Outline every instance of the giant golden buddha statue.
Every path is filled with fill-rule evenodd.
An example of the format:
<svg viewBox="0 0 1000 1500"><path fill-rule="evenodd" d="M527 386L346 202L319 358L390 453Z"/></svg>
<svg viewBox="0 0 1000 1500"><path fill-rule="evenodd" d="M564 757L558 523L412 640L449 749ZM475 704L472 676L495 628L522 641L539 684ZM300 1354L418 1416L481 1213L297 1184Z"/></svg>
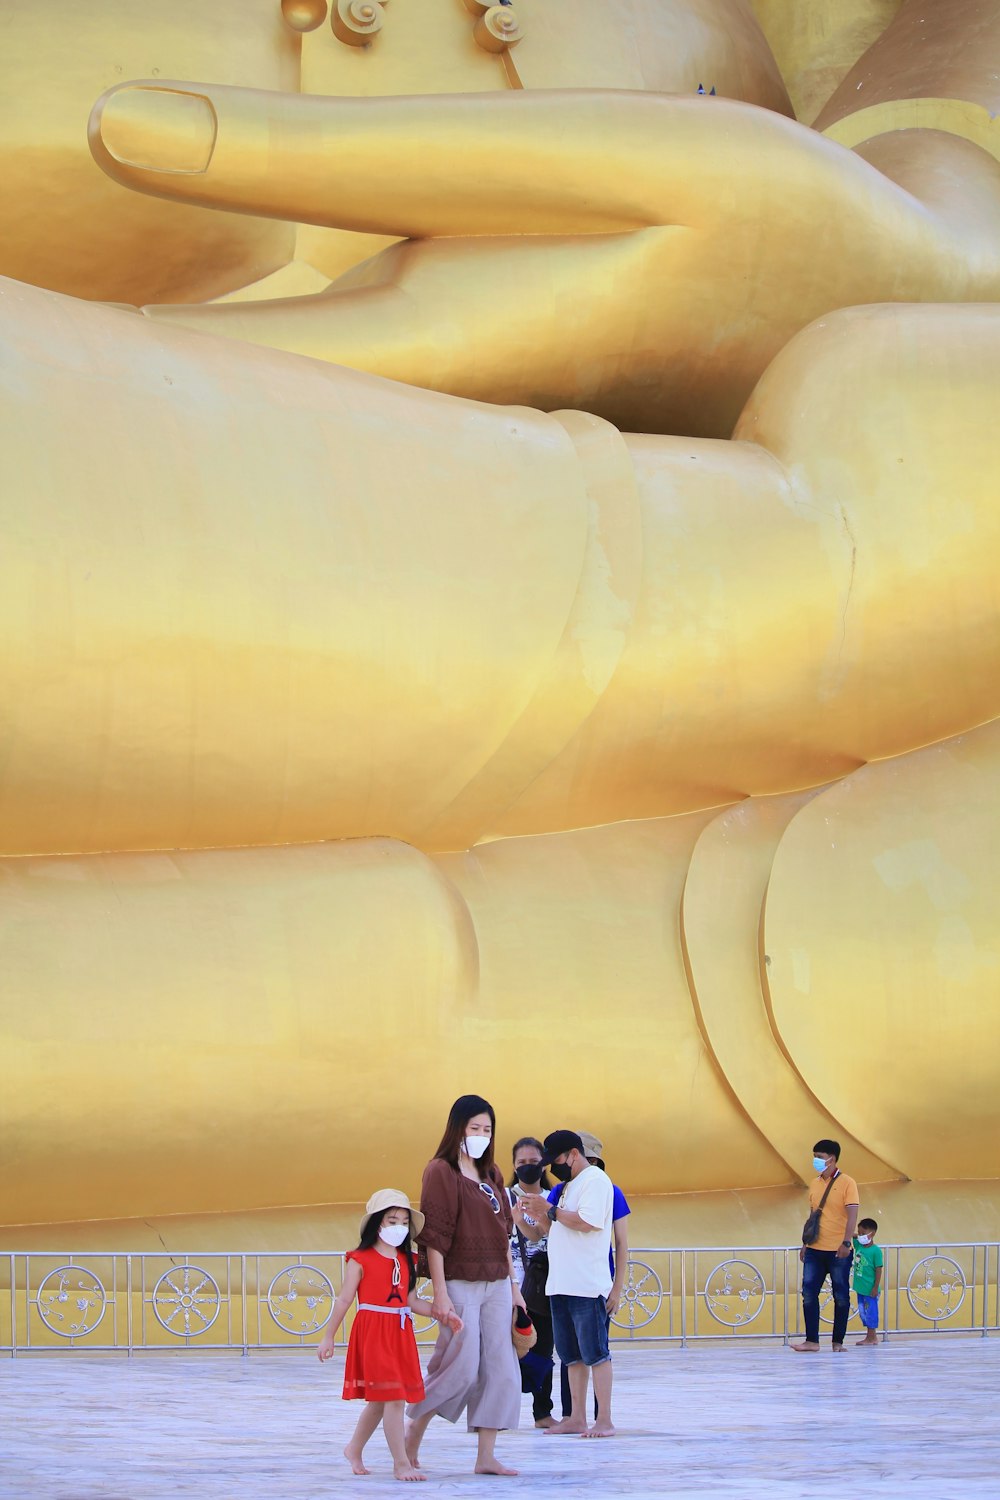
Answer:
<svg viewBox="0 0 1000 1500"><path fill-rule="evenodd" d="M6 65L25 99L11 129L26 146L0 173L2 359L0 885L7 1225L73 1224L78 1243L122 1243L121 1219L152 1220L179 1239L330 1238L330 1203L361 1199L386 1176L415 1185L446 1101L471 1086L493 1099L506 1137L570 1122L600 1128L620 1177L637 1193L671 1197L672 1237L721 1238L784 1236L814 1138L835 1133L856 1176L894 1198L898 1239L962 1206L970 1233L995 1233L1000 941L995 896L1000 825L1000 306L999 18L967 0L815 6L719 0L528 0L497 8L467 0L336 0L331 25L323 0L177 0L160 26L103 0L84 35L56 32L59 4L13 17Z"/></svg>

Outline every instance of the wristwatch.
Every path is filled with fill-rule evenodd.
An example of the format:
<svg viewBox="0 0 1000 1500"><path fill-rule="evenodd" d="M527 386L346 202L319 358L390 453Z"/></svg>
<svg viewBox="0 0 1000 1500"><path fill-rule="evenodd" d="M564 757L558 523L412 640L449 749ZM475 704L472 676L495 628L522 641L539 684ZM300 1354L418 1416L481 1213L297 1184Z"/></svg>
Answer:
<svg viewBox="0 0 1000 1500"><path fill-rule="evenodd" d="M550 1205L547 1210L547 1218L550 1223L555 1223L557 1220L558 1205Z"/></svg>
<svg viewBox="0 0 1000 1500"><path fill-rule="evenodd" d="M841 1242L842 1246L850 1248L853 1242L849 1240L844 1240Z"/></svg>

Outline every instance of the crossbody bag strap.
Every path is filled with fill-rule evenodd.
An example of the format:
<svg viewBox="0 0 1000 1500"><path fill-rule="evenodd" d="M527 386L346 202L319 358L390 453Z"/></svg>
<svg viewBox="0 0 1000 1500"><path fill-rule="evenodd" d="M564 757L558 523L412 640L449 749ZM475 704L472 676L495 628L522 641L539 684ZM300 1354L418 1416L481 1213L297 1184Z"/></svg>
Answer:
<svg viewBox="0 0 1000 1500"><path fill-rule="evenodd" d="M819 1206L820 1213L825 1205L825 1204L835 1182L841 1173L839 1168L830 1180L822 1197Z"/></svg>

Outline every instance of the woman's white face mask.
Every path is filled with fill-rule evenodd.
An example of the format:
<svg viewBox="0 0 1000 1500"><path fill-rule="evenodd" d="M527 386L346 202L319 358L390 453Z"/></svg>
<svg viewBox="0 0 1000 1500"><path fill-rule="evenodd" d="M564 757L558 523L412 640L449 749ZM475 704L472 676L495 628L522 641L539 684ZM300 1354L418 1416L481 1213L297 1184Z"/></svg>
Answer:
<svg viewBox="0 0 1000 1500"><path fill-rule="evenodd" d="M466 1135L464 1139L464 1148L468 1156L473 1160L479 1160L488 1149L491 1139L491 1135Z"/></svg>

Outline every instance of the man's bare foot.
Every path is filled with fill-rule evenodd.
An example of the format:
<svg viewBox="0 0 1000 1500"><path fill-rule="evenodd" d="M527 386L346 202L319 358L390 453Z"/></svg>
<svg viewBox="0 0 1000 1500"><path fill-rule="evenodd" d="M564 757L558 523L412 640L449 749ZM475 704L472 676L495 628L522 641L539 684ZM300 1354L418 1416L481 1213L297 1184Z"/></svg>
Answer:
<svg viewBox="0 0 1000 1500"><path fill-rule="evenodd" d="M819 1343L809 1341L805 1341L801 1343L789 1345L796 1352L819 1352L820 1348Z"/></svg>
<svg viewBox="0 0 1000 1500"><path fill-rule="evenodd" d="M582 1436L589 1438L608 1438L616 1435L616 1430L612 1424L597 1420Z"/></svg>
<svg viewBox="0 0 1000 1500"><path fill-rule="evenodd" d="M536 1420L534 1423L535 1428L541 1430L550 1429L558 1424L556 1419L550 1415Z"/></svg>
<svg viewBox="0 0 1000 1500"><path fill-rule="evenodd" d="M517 1477L518 1471L504 1465L495 1458L477 1463L473 1472L480 1475L491 1475Z"/></svg>
<svg viewBox="0 0 1000 1500"><path fill-rule="evenodd" d="M576 1435L581 1436L585 1434L587 1430L586 1423L578 1421L570 1417L554 1423L543 1430L548 1435Z"/></svg>
<svg viewBox="0 0 1000 1500"><path fill-rule="evenodd" d="M351 1467L352 1471L355 1475L368 1475L370 1472L364 1464L361 1451L355 1450L349 1445L343 1449L344 1455Z"/></svg>
<svg viewBox="0 0 1000 1500"><path fill-rule="evenodd" d="M426 1481L426 1475L415 1468L408 1462L404 1463L394 1463L393 1470L394 1476L397 1480L404 1481Z"/></svg>

